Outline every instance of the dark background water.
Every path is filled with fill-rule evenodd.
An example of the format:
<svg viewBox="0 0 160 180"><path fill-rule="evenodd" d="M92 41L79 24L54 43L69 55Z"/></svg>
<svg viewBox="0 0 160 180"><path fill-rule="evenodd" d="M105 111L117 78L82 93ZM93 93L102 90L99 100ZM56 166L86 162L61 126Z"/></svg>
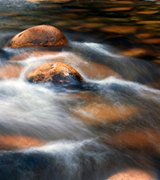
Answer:
<svg viewBox="0 0 160 180"><path fill-rule="evenodd" d="M0 0L0 46L4 47L10 38L17 33L32 26L44 24L56 26L58 28L66 35L69 40L80 41L89 41L109 44L119 49L121 54L128 56L135 56L147 60L151 60L159 63L160 61L160 6L158 1L133 1L103 0L69 1L71 0L61 2L53 1L30 2L19 0L5 0L7 1Z"/></svg>

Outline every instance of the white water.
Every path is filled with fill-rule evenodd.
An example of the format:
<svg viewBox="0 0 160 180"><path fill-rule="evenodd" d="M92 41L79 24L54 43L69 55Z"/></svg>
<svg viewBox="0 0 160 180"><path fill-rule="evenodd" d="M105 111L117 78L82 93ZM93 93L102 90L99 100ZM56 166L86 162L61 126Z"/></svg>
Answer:
<svg viewBox="0 0 160 180"><path fill-rule="evenodd" d="M6 134L23 135L37 138L47 140L48 144L42 147L28 149L30 150L15 152L5 152L1 153L0 157L4 163L8 163L7 157L13 165L13 170L15 174L12 172L8 175L3 174L6 170L1 162L0 167L2 174L2 179L10 180L12 176L16 179L38 179L47 180L49 179L58 180L71 179L82 180L93 179L98 180L103 179L122 168L135 166L142 167L141 160L150 161L150 157L143 156L128 150L124 152L123 147L115 148L109 145L105 145L98 140L104 137L107 144L115 133L123 133L131 128L142 132L152 128L157 132L159 129L159 122L160 94L159 90L148 87L142 84L151 80L156 74L152 71L155 67L135 59L126 58L122 56L114 55L108 46L91 43L70 43L71 51L63 51L56 55L45 55L38 57L31 56L27 57L17 62L12 60L12 64L17 63L23 65L23 70L18 78L0 80L0 134ZM91 87L96 88L96 92L91 90L86 91L58 89L56 87L43 84L32 84L28 82L25 77L27 73L36 67L44 63L57 60L68 64L72 66L81 73L87 83L91 84ZM122 76L127 77L133 74L133 81L118 79L112 76L107 76L103 79L101 75L101 69L97 69L95 76L86 75L88 71L84 67L90 68L93 62L100 63L104 66L107 65L115 70L119 69L118 71ZM93 112L84 108L90 105L102 105L106 108L106 112L111 111L110 106L118 110L113 112L115 118L112 120L108 115L106 117L97 116L97 118L91 116L87 113ZM128 107L133 108L133 113L124 117L119 110L127 108ZM37 170L36 168L40 169L39 175L36 174ZM133 69L138 64L140 69ZM92 70L96 70L96 66L92 66ZM137 80L143 76L144 80ZM11 49L3 49L9 52ZM92 117L88 121L87 117ZM30 162L27 158L31 158Z"/></svg>

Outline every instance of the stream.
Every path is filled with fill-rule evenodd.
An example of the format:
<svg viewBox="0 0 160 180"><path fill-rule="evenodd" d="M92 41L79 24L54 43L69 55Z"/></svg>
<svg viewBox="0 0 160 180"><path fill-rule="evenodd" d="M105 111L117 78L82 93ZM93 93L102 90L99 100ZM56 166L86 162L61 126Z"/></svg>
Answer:
<svg viewBox="0 0 160 180"><path fill-rule="evenodd" d="M160 179L160 106L160 13L160 6L159 1L92 0L64 0L60 1L16 0L0 0L0 179L10 180L109 180L114 175L127 169L138 169L148 173L156 180ZM28 73L41 65L50 62L63 62L77 70L83 78L85 83L83 88L60 86L50 83L30 83L26 77ZM24 30L37 25L51 25L59 29L68 38L68 44L62 47L26 47L12 48L8 46L10 41L13 36Z"/></svg>

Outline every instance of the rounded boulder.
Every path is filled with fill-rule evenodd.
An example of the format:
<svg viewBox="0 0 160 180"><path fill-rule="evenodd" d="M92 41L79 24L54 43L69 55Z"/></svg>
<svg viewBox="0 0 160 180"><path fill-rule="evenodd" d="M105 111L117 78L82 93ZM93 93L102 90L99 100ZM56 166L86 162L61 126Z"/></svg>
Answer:
<svg viewBox="0 0 160 180"><path fill-rule="evenodd" d="M27 78L29 82L42 83L47 82L51 82L54 84L62 84L67 85L65 84L76 85L80 85L83 81L83 77L72 67L64 63L60 62L50 62L52 63L47 63L40 66L34 70L28 73L26 77Z"/></svg>
<svg viewBox="0 0 160 180"><path fill-rule="evenodd" d="M35 26L26 30L25 30L14 36L11 40L9 44L9 47L13 48L22 47L50 47L61 46L66 45L68 41L67 40L65 36L61 31L56 28L52 26L46 25L38 25L40 26Z"/></svg>

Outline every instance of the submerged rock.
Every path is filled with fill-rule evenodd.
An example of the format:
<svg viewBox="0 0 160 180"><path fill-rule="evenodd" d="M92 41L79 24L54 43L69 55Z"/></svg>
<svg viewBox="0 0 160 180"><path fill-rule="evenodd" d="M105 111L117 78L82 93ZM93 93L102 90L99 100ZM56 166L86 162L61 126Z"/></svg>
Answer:
<svg viewBox="0 0 160 180"><path fill-rule="evenodd" d="M7 64L3 66L0 68L0 79L6 79L15 78L19 77L19 76L22 71L23 67L21 65L17 64Z"/></svg>
<svg viewBox="0 0 160 180"><path fill-rule="evenodd" d="M35 147L44 145L46 142L44 140L38 139L31 137L24 136L12 135L0 135L0 148L1 152L3 150L7 151L11 150L15 150L26 149L31 147Z"/></svg>
<svg viewBox="0 0 160 180"><path fill-rule="evenodd" d="M67 51L31 51L27 52L24 52L16 54L14 54L10 57L10 61L22 61L28 58L35 58L35 61L39 61L42 59L48 61L58 62L62 62L70 64L70 66L74 66L77 70L82 72L84 76L86 76L90 78L91 79L101 80L107 77L112 76L113 76L119 79L122 79L122 76L115 71L115 70L108 66L107 65L89 61L83 57L82 57L75 53Z"/></svg>
<svg viewBox="0 0 160 180"><path fill-rule="evenodd" d="M45 47L60 46L65 45L67 44L67 40L65 36L61 31L56 28L52 26L44 25L39 25L41 26L36 26L28 29L16 35L12 38L10 42L9 47L13 48L22 47Z"/></svg>
<svg viewBox="0 0 160 180"><path fill-rule="evenodd" d="M55 63L50 62L52 63L47 63L42 65L36 69L28 73L26 79L27 77L28 81L38 83L48 82L52 82L54 84L64 84L64 85L68 84L73 85L73 86L82 84L83 80L84 81L82 77L75 69L68 65L64 63L60 62L53 62Z"/></svg>
<svg viewBox="0 0 160 180"><path fill-rule="evenodd" d="M128 169L128 170L121 172L118 173L114 175L107 179L108 180L155 180L158 178L156 178L154 173L149 171L148 172L142 171L144 170L132 169Z"/></svg>
<svg viewBox="0 0 160 180"><path fill-rule="evenodd" d="M130 116L139 112L140 111L138 107L131 105L133 106L126 105L126 106L121 104L121 106L117 106L109 104L99 103L95 103L96 97L93 101L92 99L93 102L85 104L79 104L73 108L72 109L72 113L73 111L74 115L81 119L84 123L84 124L91 125L99 125L105 123L109 123L119 122L120 120L120 119L124 121Z"/></svg>
<svg viewBox="0 0 160 180"><path fill-rule="evenodd" d="M55 56L59 54L61 52L54 51L56 52L52 51L32 51L34 52L30 51L32 52L26 52L15 54L11 56L10 61L14 61L12 62L17 61L22 61L30 57L34 57L39 58L37 57L51 56Z"/></svg>
<svg viewBox="0 0 160 180"><path fill-rule="evenodd" d="M58 3L70 2L72 0L26 0L29 2L34 3L44 1L49 1L53 2Z"/></svg>

